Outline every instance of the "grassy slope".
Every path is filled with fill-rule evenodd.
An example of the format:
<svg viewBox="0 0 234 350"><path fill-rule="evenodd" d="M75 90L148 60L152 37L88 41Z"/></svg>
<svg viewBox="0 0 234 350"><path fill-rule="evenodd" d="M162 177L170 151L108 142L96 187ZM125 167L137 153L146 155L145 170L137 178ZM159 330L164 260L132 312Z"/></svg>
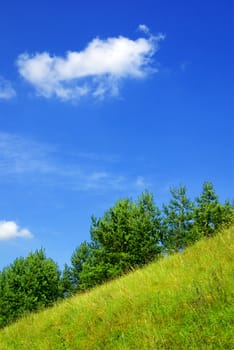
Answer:
<svg viewBox="0 0 234 350"><path fill-rule="evenodd" d="M234 342L232 328L234 295L233 290L233 276L234 272L233 255L233 249L234 227L211 239L200 241L185 252L159 261L110 283L99 287L85 294L76 296L50 309L28 317L0 331L0 350L36 350L83 349L87 350L120 349L220 349L234 349Z"/></svg>

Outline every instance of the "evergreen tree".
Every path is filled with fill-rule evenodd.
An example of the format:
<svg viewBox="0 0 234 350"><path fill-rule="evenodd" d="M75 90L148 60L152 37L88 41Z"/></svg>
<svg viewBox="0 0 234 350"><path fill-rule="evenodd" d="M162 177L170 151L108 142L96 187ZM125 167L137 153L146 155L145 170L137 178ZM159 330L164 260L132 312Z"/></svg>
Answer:
<svg viewBox="0 0 234 350"><path fill-rule="evenodd" d="M131 255L133 255L133 262L132 262L134 266L140 266L150 262L154 259L160 254L162 250L161 241L162 228L161 227L161 212L158 207L155 206L152 194L147 191L145 191L139 198L136 204L136 209L134 215L133 226L135 233L132 234L131 244L130 247L131 251Z"/></svg>
<svg viewBox="0 0 234 350"><path fill-rule="evenodd" d="M65 264L60 279L59 283L60 295L63 299L64 298L71 296L75 290L75 288L73 276L71 267L68 266L68 264Z"/></svg>
<svg viewBox="0 0 234 350"><path fill-rule="evenodd" d="M99 219L92 217L91 234L91 243L86 251L87 246L80 246L75 252L72 258L72 267L74 278L76 278L80 289L86 289L117 276L131 269L149 262L160 254L161 250L160 241L160 213L158 208L156 208L153 202L153 196L149 193L145 192L140 197L136 203L129 199L120 200Z"/></svg>
<svg viewBox="0 0 234 350"><path fill-rule="evenodd" d="M222 224L225 227L229 227L230 225L234 224L234 202L231 204L229 200L226 200L223 207Z"/></svg>
<svg viewBox="0 0 234 350"><path fill-rule="evenodd" d="M105 213L103 218L94 222L91 230L92 238L94 241L99 243L106 256L106 259L111 263L116 263L121 265L121 269L126 270L132 267L143 265L156 257L156 255L160 253L159 239L160 227L160 213L153 203L153 196L147 192L144 192L135 204L129 199L121 200L116 203L115 206Z"/></svg>
<svg viewBox="0 0 234 350"><path fill-rule="evenodd" d="M165 251L178 251L185 248L190 242L195 240L194 234L192 229L193 227L193 204L187 196L186 186L181 186L178 188L171 188L170 191L172 198L167 205L163 205L163 232L162 241Z"/></svg>
<svg viewBox="0 0 234 350"><path fill-rule="evenodd" d="M71 258L71 262L72 266L71 269L71 273L73 289L76 290L80 289L84 289L85 288L81 288L82 281L81 280L81 274L85 266L87 265L89 266L94 265L94 255L93 244L85 241L84 242L80 244L80 246L76 248Z"/></svg>
<svg viewBox="0 0 234 350"><path fill-rule="evenodd" d="M208 237L213 235L217 229L224 225L228 225L232 222L233 216L233 208L228 201L223 205L219 203L218 198L216 194L212 183L206 181L203 185L203 189L200 197L196 198L196 205L194 213L194 217L195 223L194 221L195 230L204 236Z"/></svg>

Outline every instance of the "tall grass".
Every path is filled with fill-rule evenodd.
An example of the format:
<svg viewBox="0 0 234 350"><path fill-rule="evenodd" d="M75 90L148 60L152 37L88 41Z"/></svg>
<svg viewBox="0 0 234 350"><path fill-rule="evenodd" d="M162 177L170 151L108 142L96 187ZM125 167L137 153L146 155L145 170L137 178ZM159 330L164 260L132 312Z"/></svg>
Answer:
<svg viewBox="0 0 234 350"><path fill-rule="evenodd" d="M76 350L96 350L111 349L116 350L139 349L143 350L158 349L234 349L233 326L233 308L234 302L233 283L234 271L233 250L234 226L211 239L204 239L188 249L184 252L160 260L119 279L108 283L82 295L78 295L40 313L31 315L4 329L0 333L0 350Z"/></svg>

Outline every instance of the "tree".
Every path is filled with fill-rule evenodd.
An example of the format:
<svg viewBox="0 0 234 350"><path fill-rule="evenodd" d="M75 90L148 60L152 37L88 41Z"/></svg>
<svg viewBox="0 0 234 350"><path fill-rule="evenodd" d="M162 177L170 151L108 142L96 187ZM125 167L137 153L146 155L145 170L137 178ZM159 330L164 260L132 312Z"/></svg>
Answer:
<svg viewBox="0 0 234 350"><path fill-rule="evenodd" d="M119 264L123 270L127 270L130 268L143 265L155 258L158 253L160 253L159 238L159 227L160 223L159 216L159 211L155 206L153 202L153 196L147 192L144 192L135 204L130 199L126 199L118 201L115 206L105 213L102 219L94 221L91 230L92 240L100 244L101 249L104 253L108 262Z"/></svg>
<svg viewBox="0 0 234 350"><path fill-rule="evenodd" d="M71 267L68 266L68 264L65 264L60 279L59 283L60 295L62 298L66 298L72 295L75 290L75 288L73 276Z"/></svg>
<svg viewBox="0 0 234 350"><path fill-rule="evenodd" d="M72 257L72 265L73 275L77 281L79 289L86 289L115 277L136 267L141 266L151 261L159 255L161 251L160 240L160 213L158 208L156 208L153 202L153 196L149 193L145 192L140 197L136 203L127 198L119 200L114 206L104 213L103 217L98 219L93 216L91 226L91 243L80 246L75 252Z"/></svg>
<svg viewBox="0 0 234 350"><path fill-rule="evenodd" d="M60 274L57 266L52 259L46 258L45 252L41 249L33 253L29 254L27 258L18 258L9 266L4 269L3 270L0 275L0 326L3 326L28 312L48 306L58 299L59 295L59 280Z"/></svg>
<svg viewBox="0 0 234 350"><path fill-rule="evenodd" d="M195 223L194 221L195 230L200 233L204 236L208 237L213 235L217 229L224 225L228 225L232 222L233 218L233 208L229 202L227 202L223 205L218 201L218 197L216 194L212 183L206 181L203 185L202 193L196 200L196 206L194 212L194 217Z"/></svg>
<svg viewBox="0 0 234 350"><path fill-rule="evenodd" d="M229 200L226 200L223 207L222 225L225 227L228 227L234 224L234 202L231 204Z"/></svg>
<svg viewBox="0 0 234 350"><path fill-rule="evenodd" d="M150 262L157 257L158 257L162 250L161 241L161 236L162 232L161 227L161 212L158 207L155 206L152 194L147 191L145 191L139 198L136 204L136 209L134 215L133 225L135 233L134 232L132 236L130 248L134 266L141 266Z"/></svg>
<svg viewBox="0 0 234 350"><path fill-rule="evenodd" d="M171 188L170 191L172 198L167 205L163 205L163 210L164 214L163 221L163 235L162 239L163 245L166 251L178 251L185 248L190 242L196 240L192 231L193 223L193 205L192 201L188 198L186 193L187 191L185 186L181 186L178 188Z"/></svg>
<svg viewBox="0 0 234 350"><path fill-rule="evenodd" d="M82 282L81 278L82 279L81 273L82 275L83 270L86 265L90 266L94 265L94 245L85 241L84 242L80 244L80 246L76 248L71 258L71 265L72 263L71 271L71 275L72 283L74 291L81 289L86 289L82 287L83 280Z"/></svg>

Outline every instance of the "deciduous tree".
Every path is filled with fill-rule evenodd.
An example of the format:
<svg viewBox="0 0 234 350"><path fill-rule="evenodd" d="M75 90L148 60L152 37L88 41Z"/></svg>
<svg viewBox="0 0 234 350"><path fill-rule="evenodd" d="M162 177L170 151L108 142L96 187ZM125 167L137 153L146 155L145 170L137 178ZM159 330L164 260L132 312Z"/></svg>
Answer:
<svg viewBox="0 0 234 350"><path fill-rule="evenodd" d="M3 326L9 322L12 321L26 313L50 305L59 298L59 275L60 275L57 264L55 264L53 260L46 257L44 250L40 249L33 253L29 254L27 258L18 258L9 266L3 269L0 275L0 326Z"/></svg>

